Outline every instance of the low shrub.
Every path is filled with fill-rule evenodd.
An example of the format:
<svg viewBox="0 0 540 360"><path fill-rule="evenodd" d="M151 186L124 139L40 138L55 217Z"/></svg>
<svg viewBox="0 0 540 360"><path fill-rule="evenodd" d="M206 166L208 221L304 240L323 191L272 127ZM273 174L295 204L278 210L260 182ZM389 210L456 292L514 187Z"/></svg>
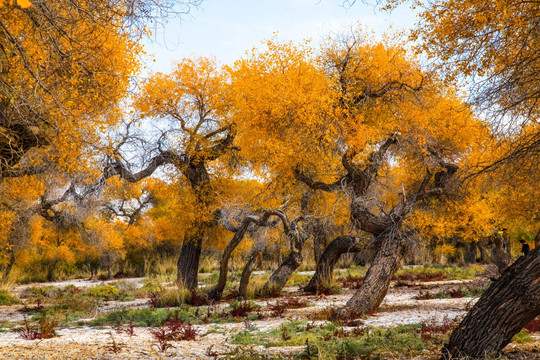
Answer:
<svg viewBox="0 0 540 360"><path fill-rule="evenodd" d="M250 313L254 312L260 308L260 306L251 301L238 301L236 300L230 303L230 310L226 314L235 318L240 318L247 317Z"/></svg>
<svg viewBox="0 0 540 360"><path fill-rule="evenodd" d="M479 297L485 290L485 288L467 287L463 287L459 286L461 287L447 289L437 292L422 292L414 298L417 300L440 299L454 298L473 297Z"/></svg>
<svg viewBox="0 0 540 360"><path fill-rule="evenodd" d="M48 339L57 336L56 332L56 328L58 324L57 320L44 315L39 318L39 329L34 326L30 326L26 317L24 317L24 327L16 330L21 338L28 340Z"/></svg>
<svg viewBox="0 0 540 360"><path fill-rule="evenodd" d="M348 276L339 280L340 284L341 284L342 288L355 289L357 289L362 285L364 277L360 276L354 276L349 274Z"/></svg>
<svg viewBox="0 0 540 360"><path fill-rule="evenodd" d="M431 341L435 339L440 339L440 335L446 334L454 330L457 325L457 321L451 321L446 315L441 322L440 322L435 319L428 320L421 323L421 327L418 331L421 337L424 342Z"/></svg>
<svg viewBox="0 0 540 360"><path fill-rule="evenodd" d="M307 302L304 298L288 296L278 300L273 304L268 305L267 307L273 317L280 317L287 309L291 309L302 308L307 306Z"/></svg>
<svg viewBox="0 0 540 360"><path fill-rule="evenodd" d="M87 289L85 293L89 296L97 298L108 301L111 300L117 300L121 299L124 295L120 290L113 286L109 285L98 285Z"/></svg>
<svg viewBox="0 0 540 360"><path fill-rule="evenodd" d="M0 305L7 305L7 306L15 304L19 302L17 298L10 294L8 290L4 289L0 289Z"/></svg>
<svg viewBox="0 0 540 360"><path fill-rule="evenodd" d="M192 293L188 289L182 288L169 288L161 291L153 292L149 292L149 304L154 308L177 307L185 304L189 304L192 299Z"/></svg>

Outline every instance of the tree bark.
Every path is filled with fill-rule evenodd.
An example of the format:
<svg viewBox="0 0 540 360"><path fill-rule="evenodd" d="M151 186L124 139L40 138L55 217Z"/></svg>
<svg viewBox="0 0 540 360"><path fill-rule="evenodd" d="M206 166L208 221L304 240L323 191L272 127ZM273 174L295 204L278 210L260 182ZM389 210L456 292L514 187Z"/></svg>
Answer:
<svg viewBox="0 0 540 360"><path fill-rule="evenodd" d="M352 236L339 236L328 245L317 264L316 270L314 275L309 282L303 289L306 292L317 292L330 284L333 279L333 270L341 255L345 253L358 252L362 249L358 244L359 238Z"/></svg>
<svg viewBox="0 0 540 360"><path fill-rule="evenodd" d="M243 225L235 234L224 251L220 261L220 270L217 284L212 288L209 291L207 295L209 299L214 300L220 300L222 296L227 281L228 267L229 260L232 253L240 243L244 237L248 227L249 223L248 221L246 224L241 224Z"/></svg>
<svg viewBox="0 0 540 360"><path fill-rule="evenodd" d="M177 268L177 284L191 290L197 289L198 285L198 270L199 262L202 246L202 234L195 234L185 238L178 261Z"/></svg>
<svg viewBox="0 0 540 360"><path fill-rule="evenodd" d="M398 269L405 252L404 241L400 235L390 233L380 234L381 238L380 247L376 255L373 262L366 275L361 286L343 308L336 310L333 315L334 318L345 319L355 318L374 311L378 308L387 293L391 279L394 274Z"/></svg>
<svg viewBox="0 0 540 360"><path fill-rule="evenodd" d="M262 261L262 251L259 250L252 253L250 257L243 270L240 281L239 288L239 297L243 299L247 299L247 290L249 283L250 277L255 268L261 265Z"/></svg>
<svg viewBox="0 0 540 360"><path fill-rule="evenodd" d="M296 269L300 266L303 260L301 253L301 250L294 250L287 256L283 262L273 273L270 278L267 282L263 287L261 291L262 295L268 295L279 294L280 292Z"/></svg>
<svg viewBox="0 0 540 360"><path fill-rule="evenodd" d="M503 349L522 328L526 324L540 314L540 249L536 249L525 256L520 257L516 262L506 269L500 277L488 288L451 335L448 342L442 349L442 359L459 358L482 358L491 356Z"/></svg>
<svg viewBox="0 0 540 360"><path fill-rule="evenodd" d="M540 230L539 230L536 235L534 240L535 248L539 248L540 246Z"/></svg>
<svg viewBox="0 0 540 360"><path fill-rule="evenodd" d="M488 259L488 255L485 247L485 243L483 242L479 242L478 241L477 246L480 252L480 261L483 265L484 264L486 263Z"/></svg>

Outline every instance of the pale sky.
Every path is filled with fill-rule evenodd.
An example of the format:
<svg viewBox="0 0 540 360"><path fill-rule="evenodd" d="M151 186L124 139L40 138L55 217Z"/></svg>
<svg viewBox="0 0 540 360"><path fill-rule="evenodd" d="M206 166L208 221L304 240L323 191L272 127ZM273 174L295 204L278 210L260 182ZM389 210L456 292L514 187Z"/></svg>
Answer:
<svg viewBox="0 0 540 360"><path fill-rule="evenodd" d="M153 37L154 41L146 41L145 51L155 56L155 62L150 61L146 64L150 72L162 71L167 73L175 62L185 57L208 56L214 55L221 63L229 64L243 56L246 51L254 47L260 46L261 41L273 38L275 32L279 40L285 41L289 40L298 41L309 38L316 44L329 35L342 32L358 23L368 30L372 30L377 34L382 34L390 29L401 30L412 27L416 19L412 11L406 7L399 8L390 13L377 11L371 6L362 4L360 0L350 8L342 7L342 0L204 0L200 7L192 9L191 13L180 20L176 19L167 24L166 28L155 32Z"/></svg>

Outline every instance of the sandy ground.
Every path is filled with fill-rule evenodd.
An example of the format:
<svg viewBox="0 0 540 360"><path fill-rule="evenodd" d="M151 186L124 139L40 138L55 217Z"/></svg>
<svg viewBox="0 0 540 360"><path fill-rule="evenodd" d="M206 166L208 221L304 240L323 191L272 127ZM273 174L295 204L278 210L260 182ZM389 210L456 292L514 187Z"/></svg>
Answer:
<svg viewBox="0 0 540 360"><path fill-rule="evenodd" d="M100 329L88 327L77 327L60 329L56 338L37 341L22 340L18 333L10 332L0 333L0 359L214 359L232 350L234 346L230 342L233 336L246 328L246 323L195 325L200 335L196 340L173 342L174 347L164 352L158 351L156 342L147 328L135 328L135 336L131 337L124 333L117 333L114 329L108 328ZM413 299L422 291L437 287L461 284L465 281L446 281L419 284L413 287L392 287L387 295L378 312L363 319L361 326L377 326L384 327L405 324L419 323L425 321L442 322L446 316L450 319L463 316L476 300L472 298L422 300ZM318 318L318 315L345 304L354 291L348 290L341 294L329 296L302 296L309 305L304 308L287 310L281 318L271 318L251 322L250 325L262 331L278 327L285 321L294 319L311 321ZM102 313L123 307L148 307L146 298L127 302L109 302L98 310ZM23 317L16 306L0 307L0 319L11 321L22 321ZM69 281L50 284L56 286L74 285L79 287L96 285L104 282L76 281ZM299 351L300 347L278 348L265 349L257 348L266 353L287 353ZM276 300L256 301L263 308ZM540 353L540 337L536 336L535 341ZM15 291L22 291L25 287L18 287ZM133 279L129 281L139 282L143 279ZM288 288L293 294L297 288Z"/></svg>

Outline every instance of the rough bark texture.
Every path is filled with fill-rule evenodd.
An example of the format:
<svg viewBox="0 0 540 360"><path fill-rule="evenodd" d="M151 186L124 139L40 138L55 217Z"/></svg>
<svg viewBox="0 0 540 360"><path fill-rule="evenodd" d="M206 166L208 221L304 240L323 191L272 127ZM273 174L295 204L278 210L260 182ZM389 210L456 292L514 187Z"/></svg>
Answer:
<svg viewBox="0 0 540 360"><path fill-rule="evenodd" d="M273 273L270 278L261 290L262 294L270 295L271 294L278 294L282 289L296 269L300 266L303 260L301 253L301 251L292 251L285 259L281 264Z"/></svg>
<svg viewBox="0 0 540 360"><path fill-rule="evenodd" d="M303 290L307 292L317 292L330 284L333 279L333 272L335 265L343 253L359 252L362 248L359 244L359 238L352 236L339 236L330 243L326 248L319 261L318 261L314 276L310 280Z"/></svg>
<svg viewBox="0 0 540 360"><path fill-rule="evenodd" d="M540 249L535 249L526 256L522 256L512 265L505 270L499 278L488 288L451 335L448 343L442 349L442 359L459 358L482 358L491 356L503 349L522 328L527 323L540 314Z"/></svg>
<svg viewBox="0 0 540 360"><path fill-rule="evenodd" d="M280 218L283 224L285 234L289 240L291 249L289 254L280 265L273 273L261 291L263 295L278 294L285 285L294 271L300 266L303 260L302 254L302 248L310 233L311 232L299 228L298 223L303 220L303 216L301 216L291 222L289 222L285 214L282 212Z"/></svg>
<svg viewBox="0 0 540 360"><path fill-rule="evenodd" d="M239 287L239 297L245 299L247 298L247 291L249 283L250 277L255 268L259 267L262 262L262 251L254 251L251 255L242 272Z"/></svg>
<svg viewBox="0 0 540 360"><path fill-rule="evenodd" d="M199 262L202 246L202 237L200 236L185 237L177 265L177 281L178 285L192 290L198 288L198 270Z"/></svg>
<svg viewBox="0 0 540 360"><path fill-rule="evenodd" d="M224 289L226 285L228 270L228 264L230 257L232 253L240 243L244 237L247 230L248 224L244 225L235 234L233 238L224 251L224 252L220 261L220 270L217 284L212 288L209 291L207 295L209 299L214 300L220 300L222 296Z"/></svg>
<svg viewBox="0 0 540 360"><path fill-rule="evenodd" d="M398 270L405 251L405 247L403 241L400 237L383 234L382 236L380 248L375 257L373 262L366 275L361 286L343 308L337 310L333 315L334 318L348 319L357 317L375 311L380 305L387 293L392 276Z"/></svg>

